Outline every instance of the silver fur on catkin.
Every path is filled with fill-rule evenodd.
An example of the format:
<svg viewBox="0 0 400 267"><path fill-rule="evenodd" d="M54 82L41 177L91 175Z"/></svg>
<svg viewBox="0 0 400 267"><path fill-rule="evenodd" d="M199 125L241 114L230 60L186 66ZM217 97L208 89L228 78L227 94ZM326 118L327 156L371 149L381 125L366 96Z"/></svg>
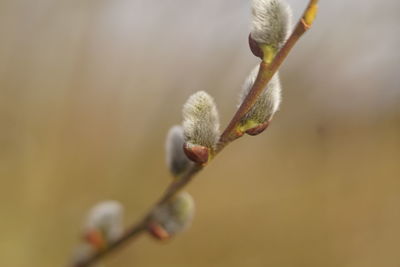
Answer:
<svg viewBox="0 0 400 267"><path fill-rule="evenodd" d="M188 192L182 192L167 202L156 208L151 216L149 223L149 229L151 234L155 237L159 239L166 239L178 233L183 231L189 227L193 219L195 208L194 201L192 197Z"/></svg>
<svg viewBox="0 0 400 267"><path fill-rule="evenodd" d="M212 149L214 149L217 143L219 136L219 118L215 103L212 97L204 91L199 91L191 96L183 106L183 126L185 141L193 145L198 145Z"/></svg>
<svg viewBox="0 0 400 267"><path fill-rule="evenodd" d="M257 124L261 124L270 121L275 112L277 111L281 102L281 86L278 74L277 72L272 78L263 91L252 108L243 118L240 124L246 124L249 120ZM257 76L259 69L259 65L257 65L251 72L246 80L243 85L241 94L239 100L239 106L240 106L249 92L253 85Z"/></svg>
<svg viewBox="0 0 400 267"><path fill-rule="evenodd" d="M171 127L167 135L166 142L166 162L168 167L170 171L174 176L178 176L181 174L190 166L191 162L184 153L183 149L184 141L185 143L183 129L179 124L175 126Z"/></svg>
<svg viewBox="0 0 400 267"><path fill-rule="evenodd" d="M123 217L123 206L117 201L113 201L104 201L97 204L89 211L86 221L85 226L85 232L90 233L88 232L95 231L99 231L103 234L106 241L109 242L114 241L119 238L123 231L123 227L122 223Z"/></svg>
<svg viewBox="0 0 400 267"><path fill-rule="evenodd" d="M288 37L291 30L291 21L292 13L288 4L283 0L252 0L252 11L251 34L251 38L259 44L269 45L277 49L281 47Z"/></svg>

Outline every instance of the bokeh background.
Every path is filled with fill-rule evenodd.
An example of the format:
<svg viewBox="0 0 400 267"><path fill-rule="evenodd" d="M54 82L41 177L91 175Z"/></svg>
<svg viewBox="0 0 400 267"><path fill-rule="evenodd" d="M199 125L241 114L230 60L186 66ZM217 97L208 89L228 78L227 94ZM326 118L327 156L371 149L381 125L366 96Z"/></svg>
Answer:
<svg viewBox="0 0 400 267"><path fill-rule="evenodd" d="M215 96L224 126L234 113L241 84L257 61L247 47L250 0L195 1L175 0L0 0L0 265L20 267L65 266L77 241L86 211L99 200L116 199L125 204L127 225L139 219L161 193L170 180L164 161L164 137L170 126L181 122L181 105L196 90L205 90ZM230 145L188 188L196 200L197 212L191 229L167 243L159 243L145 235L106 260L107 266L151 267L156 266L291 266L400 267L400 105L399 1L354 0L350 1L321 1L319 15L315 25L296 46L280 70L285 95L281 108L269 130L257 137L245 137ZM297 19L307 2L290 0Z"/></svg>

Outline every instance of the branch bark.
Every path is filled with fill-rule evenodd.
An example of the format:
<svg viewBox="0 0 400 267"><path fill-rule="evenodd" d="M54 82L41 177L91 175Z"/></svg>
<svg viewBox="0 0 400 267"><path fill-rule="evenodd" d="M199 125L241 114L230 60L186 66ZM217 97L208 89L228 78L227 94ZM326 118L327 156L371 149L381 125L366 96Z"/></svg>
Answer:
<svg viewBox="0 0 400 267"><path fill-rule="evenodd" d="M284 61L291 50L299 39L311 26L316 16L318 4L318 0L310 0L308 5L302 17L299 21L288 39L270 64L263 61L260 64L259 72L253 86L243 102L220 137L217 148L213 156L215 156L225 148L230 143L243 135L237 132L237 128L241 120L252 107L263 90ZM201 165L195 164L178 179L172 182L159 200L140 221L135 224L130 228L117 240L109 245L104 249L92 255L88 258L81 262L73 263L72 267L88 267L102 258L111 253L141 234L147 230L147 225L154 209L168 201L189 183L193 177L205 167Z"/></svg>

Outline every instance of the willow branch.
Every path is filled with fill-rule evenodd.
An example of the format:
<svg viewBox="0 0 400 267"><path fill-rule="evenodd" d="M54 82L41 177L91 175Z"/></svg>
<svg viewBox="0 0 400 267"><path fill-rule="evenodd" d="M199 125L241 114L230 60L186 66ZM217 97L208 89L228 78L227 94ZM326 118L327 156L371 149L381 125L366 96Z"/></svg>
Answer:
<svg viewBox="0 0 400 267"><path fill-rule="evenodd" d="M77 267L85 267L90 266L102 258L124 245L128 244L128 241L133 241L135 237L137 237L147 229L147 218L144 218L141 222L137 223L127 230L125 232L119 239L112 243L104 249L99 251L94 254L93 254L88 258L83 261L74 263L72 266Z"/></svg>
<svg viewBox="0 0 400 267"><path fill-rule="evenodd" d="M291 50L299 39L311 26L316 16L318 0L310 0L310 1L302 17L296 26L293 32L270 64L267 63L263 60L260 64L258 75L251 89L241 105L220 137L214 157L226 146L243 134L237 132L237 128L241 120L254 105L257 99L263 90L284 61ZM202 170L204 166L197 164L193 164L180 178L175 180L169 185L160 199L147 213L141 220L130 228L117 240L109 245L104 249L94 254L90 257L81 262L73 264L73 267L87 267L91 265L133 239L143 232L147 230L147 226L152 214L156 208L165 203L178 193L182 189L193 179L196 174Z"/></svg>
<svg viewBox="0 0 400 267"><path fill-rule="evenodd" d="M311 26L316 16L318 0L311 0L301 19L297 24L293 32L270 64L263 60L261 61L259 71L256 79L251 89L220 138L217 150L219 152L228 144L242 135L241 133L237 132L237 128L241 120L250 110L254 105L260 95L266 87L268 83L284 61L291 50L300 38Z"/></svg>
<svg viewBox="0 0 400 267"><path fill-rule="evenodd" d="M149 211L142 219L127 230L125 232L119 239L111 243L105 248L97 252L81 262L77 262L72 265L74 267L86 267L90 266L96 262L100 259L111 253L117 249L131 241L136 237L147 230L147 226L153 212L157 207L165 203L175 195L189 183L194 177L198 172L202 170L203 166L195 164L193 164L191 168L187 171L178 179L171 183L167 188L162 196L154 207L149 210Z"/></svg>

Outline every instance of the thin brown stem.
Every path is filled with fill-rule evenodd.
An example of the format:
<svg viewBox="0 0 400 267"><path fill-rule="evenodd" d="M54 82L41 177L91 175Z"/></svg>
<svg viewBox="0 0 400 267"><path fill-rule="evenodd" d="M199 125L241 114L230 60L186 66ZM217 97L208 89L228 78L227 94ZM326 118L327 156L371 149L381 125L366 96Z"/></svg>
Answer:
<svg viewBox="0 0 400 267"><path fill-rule="evenodd" d="M193 164L192 166L183 176L171 183L158 203L158 205L162 204L166 202L189 183L194 177L195 175L203 169L203 165Z"/></svg>
<svg viewBox="0 0 400 267"><path fill-rule="evenodd" d="M226 146L233 141L243 135L237 131L237 127L242 119L255 103L258 97L286 58L288 54L301 36L310 28L316 14L318 0L310 0L309 4L300 20L291 35L269 65L263 61L260 64L259 72L253 86L241 105L220 137L216 150L213 156L215 156ZM116 241L108 245L105 249L95 253L88 258L81 262L74 263L72 267L87 267L114 251L118 248L132 240L140 234L147 230L147 225L155 209L168 201L174 196L190 182L198 172L199 172L205 167L194 163L189 170L183 174L180 178L174 181L169 185L160 199L139 222L135 224L130 228Z"/></svg>

